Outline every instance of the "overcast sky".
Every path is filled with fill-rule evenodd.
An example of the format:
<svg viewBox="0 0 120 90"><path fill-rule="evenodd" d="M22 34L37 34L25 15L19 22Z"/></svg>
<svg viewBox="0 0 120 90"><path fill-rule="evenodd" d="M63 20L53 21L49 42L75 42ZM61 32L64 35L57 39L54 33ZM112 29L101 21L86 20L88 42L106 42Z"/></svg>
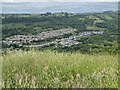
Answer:
<svg viewBox="0 0 120 90"><path fill-rule="evenodd" d="M120 0L2 0L2 2L118 2Z"/></svg>

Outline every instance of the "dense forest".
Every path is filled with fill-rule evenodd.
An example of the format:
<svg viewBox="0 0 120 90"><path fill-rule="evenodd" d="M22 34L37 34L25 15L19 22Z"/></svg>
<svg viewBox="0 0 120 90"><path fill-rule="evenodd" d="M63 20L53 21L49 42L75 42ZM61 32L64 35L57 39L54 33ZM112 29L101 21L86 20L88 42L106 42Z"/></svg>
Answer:
<svg viewBox="0 0 120 90"><path fill-rule="evenodd" d="M77 14L64 12L58 13L54 13L48 12L44 14L2 14L2 34L3 40L6 40L6 38L15 35L35 35L42 32L57 30L67 28L73 28L77 30L74 33L66 34L56 37L48 38L44 40L40 40L39 42L47 42L56 39L60 39L68 37L72 35L77 35L78 33L94 31L101 31L105 32L102 34L98 34L91 36L85 36L78 38L77 37L77 41L81 42L80 44L74 45L70 47L55 47L52 45L41 48L37 48L41 50L51 49L49 50L66 51L72 52L76 51L84 53L97 53L102 52L117 53L118 49L117 39L118 35L118 31L117 18L117 12L109 11L105 11L107 12L99 13L89 13ZM11 49L18 48L24 49L26 48L15 46L17 45L4 45L3 43L3 48L7 48Z"/></svg>

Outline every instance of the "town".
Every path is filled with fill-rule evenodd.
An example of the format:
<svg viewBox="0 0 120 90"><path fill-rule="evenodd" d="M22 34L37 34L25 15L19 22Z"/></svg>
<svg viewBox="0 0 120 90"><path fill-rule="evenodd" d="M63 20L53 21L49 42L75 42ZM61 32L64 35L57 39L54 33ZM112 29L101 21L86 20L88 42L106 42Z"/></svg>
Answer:
<svg viewBox="0 0 120 90"><path fill-rule="evenodd" d="M77 38L79 38L87 36L91 36L97 34L101 34L104 32L102 31L88 31L80 32L77 34L73 34L74 33L78 30L71 28L66 28L57 30L43 32L36 34L38 35L16 35L8 37L4 40L3 39L2 43L8 45L12 45L14 44L19 46L32 48L35 47L33 48L38 48L47 46L54 45L56 47L60 46L64 47L68 47L82 43L82 42L77 41ZM55 37L66 35L68 34L71 34L71 35L65 38L59 39L58 39ZM32 42L38 42L42 40L43 42L41 43L32 44L34 43ZM46 39L51 39L51 40L46 42L43 41L46 40ZM52 39L50 38L54 38L55 39Z"/></svg>

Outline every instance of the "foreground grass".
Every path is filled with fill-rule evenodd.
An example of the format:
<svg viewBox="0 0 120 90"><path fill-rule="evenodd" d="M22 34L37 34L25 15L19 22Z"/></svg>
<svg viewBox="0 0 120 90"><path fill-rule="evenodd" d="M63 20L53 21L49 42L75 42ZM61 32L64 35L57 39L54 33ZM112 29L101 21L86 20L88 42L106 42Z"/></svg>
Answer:
<svg viewBox="0 0 120 90"><path fill-rule="evenodd" d="M117 56L113 56L108 54L100 55L91 55L76 53L61 53L49 51L42 51L44 52L36 51L29 51L27 52L23 51L19 51L17 52L9 52L8 54L4 55L3 56L3 87L6 88L32 88L43 87L41 88L52 87L56 88L65 87L63 88L71 87L75 88L73 87L88 88L86 87L93 88L116 88L119 86L117 85L118 79L118 74L117 67L118 69L117 62Z"/></svg>

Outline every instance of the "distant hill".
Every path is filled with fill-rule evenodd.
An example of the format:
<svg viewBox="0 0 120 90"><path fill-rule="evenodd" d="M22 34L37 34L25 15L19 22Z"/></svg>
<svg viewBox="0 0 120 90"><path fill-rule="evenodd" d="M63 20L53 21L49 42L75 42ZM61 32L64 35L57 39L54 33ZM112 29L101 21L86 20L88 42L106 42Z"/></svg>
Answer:
<svg viewBox="0 0 120 90"><path fill-rule="evenodd" d="M36 35L43 32L47 32L48 31L52 33L52 31L67 28L71 28L76 29L74 32L60 35L56 31L56 33L55 37L53 37L47 38L43 40L39 40L36 42L30 43L30 45L37 44L41 45L39 46L47 45L49 46L42 48L43 50L47 48L49 49L61 51L69 51L74 52L72 51L91 52L104 52L117 53L117 46L118 28L117 23L118 19L117 12L107 11L106 12L100 13L91 13L77 14L65 12L57 13L52 13L48 12L44 14L3 14L2 17L2 23L3 31L2 29L3 40L6 40L6 38L10 38L10 36L19 35L28 35L28 36L32 35ZM53 43L52 45L49 45L51 43L56 42L56 39L61 39L59 43L57 40L58 44L61 43L65 45L66 42L68 44L72 47L53 47ZM96 33L99 32L99 33L104 32L101 34L92 35L88 35L93 31ZM66 41L65 38L72 38L74 37L77 37L77 38L74 38L75 39L75 41L71 40ZM11 45L9 46L3 45L3 47L11 47ZM19 48L18 46L14 46L14 48ZM78 35L79 36L81 36L81 35L83 36L78 38ZM49 35L49 33L46 34ZM64 40L64 41L62 40L63 38ZM78 43L79 41L79 45Z"/></svg>

